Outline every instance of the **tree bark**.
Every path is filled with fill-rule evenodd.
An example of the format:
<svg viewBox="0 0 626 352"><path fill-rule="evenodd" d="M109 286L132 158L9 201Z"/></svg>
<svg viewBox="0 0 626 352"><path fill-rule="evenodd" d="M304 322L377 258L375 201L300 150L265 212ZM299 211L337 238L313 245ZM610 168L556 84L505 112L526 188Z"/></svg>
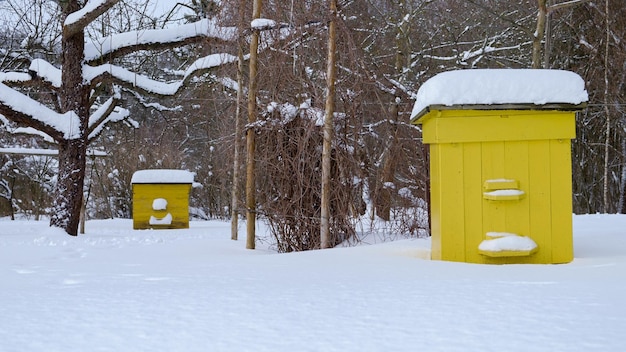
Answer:
<svg viewBox="0 0 626 352"><path fill-rule="evenodd" d="M241 164L240 155L241 117L242 111L241 107L243 98L243 71L244 67L243 42L245 14L245 2L240 0L239 17L238 60L237 71L237 81L238 83L236 101L235 127L234 146L233 169L231 200L231 240L238 240L239 200L239 172Z"/></svg>
<svg viewBox="0 0 626 352"><path fill-rule="evenodd" d="M550 12L546 13L545 29L545 33L544 35L545 41L543 57L543 69L550 69L550 59L552 48L552 28ZM552 0L547 0L547 5L549 8L552 4Z"/></svg>
<svg viewBox="0 0 626 352"><path fill-rule="evenodd" d="M546 0L537 0L538 5L537 22L537 26L535 31L533 35L532 58L532 68L537 69L541 68L541 44L545 30L545 28L548 10L547 9Z"/></svg>
<svg viewBox="0 0 626 352"><path fill-rule="evenodd" d="M336 32L337 0L330 0L330 21L328 31L327 79L326 94L325 113L323 133L322 169L321 196L321 208L320 245L322 249L331 247L330 224L330 199L331 177L331 158L334 127L333 117L334 113L336 62L335 56L336 48Z"/></svg>
<svg viewBox="0 0 626 352"><path fill-rule="evenodd" d="M626 144L626 140L622 140L622 174L620 182L620 189L619 206L617 212L621 214L626 214L626 159Z"/></svg>
<svg viewBox="0 0 626 352"><path fill-rule="evenodd" d="M608 213L610 210L609 197L609 189L608 185L609 181L609 162L611 123L609 103L609 60L610 38L610 31L609 0L605 0L605 7L606 35L605 42L604 75L605 90L604 88L604 106L606 118L606 130L604 150L604 160L603 195L603 199L604 213Z"/></svg>
<svg viewBox="0 0 626 352"><path fill-rule="evenodd" d="M55 191L57 196L52 207L50 225L64 229L70 235L77 236L83 197L83 189L86 165L87 131L89 116L89 87L84 83L82 66L84 57L84 31L68 32L64 31L62 38L62 84L59 95L62 112L73 111L79 118L80 126L71 126L79 129L78 138L58 140L59 146L59 172ZM77 0L69 1L63 9L64 16L81 9Z"/></svg>
<svg viewBox="0 0 626 352"><path fill-rule="evenodd" d="M255 163L255 127L252 125L256 122L257 108L256 104L257 82L257 61L259 38L259 31L253 28L250 46L249 77L248 108L248 117L247 144L247 168L246 191L246 214L247 236L246 249L255 249L256 231L255 227L256 219L256 186ZM254 0L253 11L253 19L260 19L262 0Z"/></svg>
<svg viewBox="0 0 626 352"><path fill-rule="evenodd" d="M64 229L69 235L76 236L78 232L78 227L80 220L80 213L83 197L83 189L85 173L85 166L86 144L82 139L74 139L69 141L64 141L59 144L59 172L55 192L57 196L53 205L51 214L50 225Z"/></svg>
<svg viewBox="0 0 626 352"><path fill-rule="evenodd" d="M398 133L399 108L396 100L391 104L390 113L392 119L390 128L391 136L389 145L385 153L384 161L382 171L380 190L378 194L376 205L376 215L385 221L389 221L391 218L392 190L388 186L389 183L393 183L396 169L396 151L399 137Z"/></svg>
<svg viewBox="0 0 626 352"><path fill-rule="evenodd" d="M549 58L551 50L551 37L551 30L549 22L549 16L553 11L577 5L588 1L590 0L571 0L556 4L549 0L537 0L538 5L537 24L536 29L533 35L532 46L532 68L537 69L542 68L541 52L542 46L542 42L545 33L546 37L546 41L544 51L544 60L543 64L544 68L549 68Z"/></svg>

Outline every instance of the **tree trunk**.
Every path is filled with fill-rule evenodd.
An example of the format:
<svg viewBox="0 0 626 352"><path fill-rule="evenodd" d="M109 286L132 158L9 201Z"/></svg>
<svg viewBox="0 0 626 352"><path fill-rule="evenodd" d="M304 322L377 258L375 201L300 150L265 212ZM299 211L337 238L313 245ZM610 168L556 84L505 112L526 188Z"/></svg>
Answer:
<svg viewBox="0 0 626 352"><path fill-rule="evenodd" d="M66 142L62 142L59 146L59 173L55 192L57 196L54 203L51 216L50 225L62 228L70 235L76 236L78 231L78 227L80 220L80 213L83 196L83 186L85 174L85 164L86 144L83 140L75 139Z"/></svg>
<svg viewBox="0 0 626 352"><path fill-rule="evenodd" d="M541 44L545 34L545 42L543 66L545 68L549 68L549 60L551 52L551 25L549 22L550 13L557 10L570 7L587 2L588 0L571 0L556 4L553 4L553 0L537 0L538 5L537 26L533 35L532 48L532 68L537 69L542 68L541 55Z"/></svg>
<svg viewBox="0 0 626 352"><path fill-rule="evenodd" d="M395 180L396 160L396 151L399 137L398 132L399 106L395 100L392 104L390 114L393 120L390 127L391 139L386 151L382 170L381 183L376 203L376 215L385 221L389 221L391 218L392 190L388 185Z"/></svg>
<svg viewBox="0 0 626 352"><path fill-rule="evenodd" d="M83 189L86 165L87 133L87 125L89 117L89 87L84 84L82 67L84 56L84 32L80 31L70 36L64 30L62 38L62 85L59 93L62 112L73 111L79 118L80 126L69 126L73 130L79 130L78 137L66 136L67 140L59 140L59 171L55 193L56 197L52 209L50 225L64 229L70 235L77 236L80 219L80 213L83 197ZM64 17L81 8L77 0L67 2L63 9Z"/></svg>
<svg viewBox="0 0 626 352"><path fill-rule="evenodd" d="M255 249L256 197L255 153L255 129L253 125L256 121L257 109L256 102L257 84L258 80L257 75L257 61L259 38L259 31L253 28L250 46L249 76L248 109L248 122L249 124L247 132L247 169L246 190L247 238L246 249ZM253 19L260 19L262 0L254 0L253 11Z"/></svg>
<svg viewBox="0 0 626 352"><path fill-rule="evenodd" d="M537 69L541 68L541 44L545 30L546 21L547 15L547 9L546 0L537 0L538 4L537 24L536 29L533 35L532 48L532 68Z"/></svg>
<svg viewBox="0 0 626 352"><path fill-rule="evenodd" d="M621 214L626 214L626 157L626 140L622 140L622 176L620 182L620 189L619 206L617 212Z"/></svg>
<svg viewBox="0 0 626 352"><path fill-rule="evenodd" d="M328 46L327 69L327 81L325 111L323 134L322 168L321 195L321 208L320 245L322 249L331 247L330 224L330 203L331 169L331 162L332 144L334 128L333 118L334 112L335 86L336 66L335 52L336 50L336 30L337 0L330 0L330 21L328 31Z"/></svg>
<svg viewBox="0 0 626 352"><path fill-rule="evenodd" d="M545 34L544 36L545 40L543 60L543 69L550 69L550 59L552 48L552 30L551 17L549 11L546 15L545 28ZM552 4L552 0L547 0L547 7L549 8Z"/></svg>
<svg viewBox="0 0 626 352"><path fill-rule="evenodd" d="M15 177L14 177L12 178L11 178L10 195L9 199L10 212L10 216L11 220L15 220L15 209L13 203L14 198L13 197L13 193L15 185Z"/></svg>
<svg viewBox="0 0 626 352"><path fill-rule="evenodd" d="M604 213L608 213L610 211L609 198L609 189L608 185L609 179L609 169L610 143L611 123L609 101L609 69L610 27L609 4L609 0L605 0L605 7L606 35L604 66L604 81L605 85L604 94L604 106L606 117L606 130L604 150L604 170L603 193L603 201Z"/></svg>
<svg viewBox="0 0 626 352"><path fill-rule="evenodd" d="M238 86L236 100L235 129L234 146L233 169L231 200L231 240L238 240L239 196L239 172L241 164L240 155L241 117L242 110L241 108L243 97L243 62L244 58L243 51L244 22L245 16L245 5L244 1L240 1L239 18L238 59L237 72L237 78Z"/></svg>

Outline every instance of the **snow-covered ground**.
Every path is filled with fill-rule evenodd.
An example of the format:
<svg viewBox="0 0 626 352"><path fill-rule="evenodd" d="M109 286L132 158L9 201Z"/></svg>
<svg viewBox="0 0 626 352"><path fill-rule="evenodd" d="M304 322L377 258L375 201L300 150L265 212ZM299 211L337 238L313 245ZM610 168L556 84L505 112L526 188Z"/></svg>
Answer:
<svg viewBox="0 0 626 352"><path fill-rule="evenodd" d="M230 241L229 222L192 222L190 230L133 231L131 220L88 221L86 234L74 239L48 228L46 222L0 220L0 351L437 351L619 351L625 349L626 315L626 216L612 215L574 216L575 260L567 265L519 265L493 266L420 260L430 243L425 239L412 239L305 253L277 254L262 243L256 251L245 250L245 233L240 241Z"/></svg>

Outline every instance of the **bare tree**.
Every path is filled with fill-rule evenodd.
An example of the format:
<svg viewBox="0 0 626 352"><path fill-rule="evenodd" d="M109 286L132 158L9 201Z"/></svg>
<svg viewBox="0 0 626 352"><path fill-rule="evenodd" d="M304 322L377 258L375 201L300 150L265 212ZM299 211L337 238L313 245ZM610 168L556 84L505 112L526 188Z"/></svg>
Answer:
<svg viewBox="0 0 626 352"><path fill-rule="evenodd" d="M337 10L337 0L330 0L329 7L328 47L326 82L327 80L326 92L325 115L324 119L323 136L322 165L321 200L321 224L320 228L321 244L322 249L329 248L331 244L330 237L330 218L332 215L330 212L330 199L331 155L334 130L334 124L333 119L334 111L336 64L335 56L336 54L336 32Z"/></svg>
<svg viewBox="0 0 626 352"><path fill-rule="evenodd" d="M606 130L604 148L604 167L603 190L603 198L604 212L608 214L609 210L609 164L611 132L611 119L609 103L609 57L611 36L610 19L610 11L609 0L605 0L605 28L606 32L604 62L604 107L606 118Z"/></svg>
<svg viewBox="0 0 626 352"><path fill-rule="evenodd" d="M542 67L542 43L545 36L546 32L550 33L550 29L548 19L551 13L555 11L580 4L590 0L570 0L559 3L551 4L551 0L537 0L538 9L537 16L536 29L533 35L532 56L532 68L538 69ZM548 54L550 50L550 38L546 38L545 49L545 58L544 63L547 63Z"/></svg>
<svg viewBox="0 0 626 352"><path fill-rule="evenodd" d="M259 39L259 29L253 28L250 44L249 77L248 102L248 117L247 144L247 169L246 192L246 206L247 236L246 249L255 249L256 233L256 190L255 157L255 129L253 125L256 120L257 113L256 98L258 81L257 62ZM262 2L261 0L254 0L252 17L253 21L260 18Z"/></svg>
<svg viewBox="0 0 626 352"><path fill-rule="evenodd" d="M241 165L240 154L240 145L242 105L244 94L243 80L244 60L243 48L245 12L245 1L239 1L238 22L238 27L239 31L238 42L237 88L235 122L235 131L233 151L233 168L231 196L231 240L238 240L239 199L239 172Z"/></svg>
<svg viewBox="0 0 626 352"><path fill-rule="evenodd" d="M165 37L170 38L158 41L152 39L159 34L165 35L167 31L135 33L134 40L120 41L113 35L98 42L86 44L85 29L96 19L117 4L120 0L103 0L95 6L85 7L83 1L69 0L58 3L62 21L61 42L61 70L42 59L31 60L30 74L10 74L0 85L0 113L13 122L41 131L51 137L58 144L59 172L50 222L51 226L59 227L72 236L77 234L83 195L83 188L85 177L87 145L99 135L104 124L123 119L128 116L128 111L119 107L121 87L162 95L175 94L195 72L203 71L222 63L235 61L236 57L221 55L207 57L192 64L184 78L174 85L163 85L113 64L115 59L141 50L160 49L195 42L209 38L232 39L232 30L223 31L206 20L191 24L192 28L205 28L199 31L184 31L187 35ZM52 90L56 96L50 108L3 84L9 83L17 87L33 83ZM99 92L108 84L113 84L108 86L109 98L102 102L91 95L92 91Z"/></svg>

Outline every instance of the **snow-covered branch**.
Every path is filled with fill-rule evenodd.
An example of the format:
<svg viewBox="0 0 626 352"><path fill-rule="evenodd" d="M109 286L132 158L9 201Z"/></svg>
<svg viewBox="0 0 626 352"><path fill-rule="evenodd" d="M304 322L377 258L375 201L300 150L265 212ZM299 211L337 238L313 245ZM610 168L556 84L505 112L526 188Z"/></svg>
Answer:
<svg viewBox="0 0 626 352"><path fill-rule="evenodd" d="M251 25L252 30L257 30L261 31L264 30L280 28L280 25L275 21L270 19L262 18L258 18L253 20L252 21L250 25Z"/></svg>
<svg viewBox="0 0 626 352"><path fill-rule="evenodd" d="M88 66L84 66L84 74L87 81L93 83L108 77L118 81L121 85L134 87L151 94L160 95L173 95L177 93L180 88L184 86L188 79L202 71L206 70L228 63L236 62L239 59L235 56L227 54L213 54L197 60L186 69L184 77L180 80L168 83L157 81L145 76L115 65L107 64L94 67Z"/></svg>
<svg viewBox="0 0 626 352"><path fill-rule="evenodd" d="M16 135L23 134L21 135L37 136L41 138L46 142L51 143L55 143L55 140L48 134L44 132L38 130L32 127L18 127L9 131L11 133Z"/></svg>
<svg viewBox="0 0 626 352"><path fill-rule="evenodd" d="M0 72L0 83L5 82L12 82L21 83L30 81L32 78L28 73L18 72Z"/></svg>
<svg viewBox="0 0 626 352"><path fill-rule="evenodd" d="M63 29L66 35L70 36L80 32L88 25L101 15L106 12L112 7L120 1L118 0L89 0L87 4L80 10L68 15L64 23Z"/></svg>
<svg viewBox="0 0 626 352"><path fill-rule="evenodd" d="M157 102L149 102L145 95L140 94L137 90L129 89L124 90L134 96L140 104L146 108L153 109L159 111L164 111L179 112L183 110L183 105L178 105L171 107L163 105Z"/></svg>
<svg viewBox="0 0 626 352"><path fill-rule="evenodd" d="M85 60L88 62L98 61L104 57L116 57L140 50L145 49L154 49L175 44L178 46L203 38L213 38L225 41L233 41L237 39L237 27L225 27L219 26L215 20L209 19L204 19L196 22L179 26L174 28L134 31L117 34L96 40L85 45Z"/></svg>
<svg viewBox="0 0 626 352"><path fill-rule="evenodd" d="M60 88L62 80L61 77L62 75L61 70L55 67L48 62L42 59L35 59L30 63L29 71L34 73L38 77L49 83L56 88Z"/></svg>
<svg viewBox="0 0 626 352"><path fill-rule="evenodd" d="M101 109L99 109L90 118L90 125L93 119L94 124L90 126L88 138L90 142L97 137L102 131L107 124L111 122L118 122L128 118L130 114L129 110L111 104L108 108L109 110L95 116Z"/></svg>
<svg viewBox="0 0 626 352"><path fill-rule="evenodd" d="M25 95L1 83L0 84L0 114L4 115L14 122L20 123L26 126L32 127L44 132L55 139L64 139L68 140L80 137L79 128L80 125L78 116L72 111L68 112L64 114L60 114Z"/></svg>

